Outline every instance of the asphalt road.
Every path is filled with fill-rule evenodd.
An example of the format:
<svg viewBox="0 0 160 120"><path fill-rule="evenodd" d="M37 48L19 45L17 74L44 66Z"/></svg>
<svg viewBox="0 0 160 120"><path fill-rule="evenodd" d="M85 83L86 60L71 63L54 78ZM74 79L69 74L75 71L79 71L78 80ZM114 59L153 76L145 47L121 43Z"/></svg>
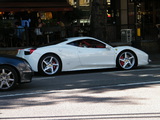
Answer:
<svg viewBox="0 0 160 120"><path fill-rule="evenodd" d="M160 120L160 109L159 104L160 98L159 94L160 88L160 67L156 65L125 71L120 71L116 69L111 69L99 70L70 72L62 73L58 75L49 77L43 76L36 74L33 79L32 83L20 85L18 88L12 91L2 92L0 94L0 119L14 119L22 120L27 119L31 120L33 119L37 120L42 119L64 120L95 119L113 119L117 120L121 119L132 120L142 119L149 120Z"/></svg>

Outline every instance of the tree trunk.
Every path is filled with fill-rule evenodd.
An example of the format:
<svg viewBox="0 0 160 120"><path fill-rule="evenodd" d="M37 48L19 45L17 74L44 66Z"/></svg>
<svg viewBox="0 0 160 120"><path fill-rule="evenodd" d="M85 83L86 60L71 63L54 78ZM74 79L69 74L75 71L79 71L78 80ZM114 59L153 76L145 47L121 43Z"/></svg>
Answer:
<svg viewBox="0 0 160 120"><path fill-rule="evenodd" d="M94 0L92 1L91 14L91 32L90 32L92 37L94 37L103 41L107 41L107 33L106 29L107 23L107 11L106 13L107 8L107 4L106 0Z"/></svg>

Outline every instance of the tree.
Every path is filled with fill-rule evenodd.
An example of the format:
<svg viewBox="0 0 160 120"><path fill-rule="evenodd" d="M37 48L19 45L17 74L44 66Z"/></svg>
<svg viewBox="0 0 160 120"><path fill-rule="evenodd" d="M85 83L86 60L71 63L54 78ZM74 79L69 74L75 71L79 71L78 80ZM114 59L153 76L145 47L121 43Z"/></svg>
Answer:
<svg viewBox="0 0 160 120"><path fill-rule="evenodd" d="M83 14L82 10L81 10L77 8L73 8L73 11L70 11L66 12L66 13L64 17L64 18L67 23L71 23L75 20L77 20L83 18L84 14Z"/></svg>
<svg viewBox="0 0 160 120"><path fill-rule="evenodd" d="M108 40L107 39L106 27L107 25L107 11L106 13L107 8L107 4L106 0L93 0L91 4L91 32L90 32L92 37L94 37L98 39L100 39L104 41Z"/></svg>

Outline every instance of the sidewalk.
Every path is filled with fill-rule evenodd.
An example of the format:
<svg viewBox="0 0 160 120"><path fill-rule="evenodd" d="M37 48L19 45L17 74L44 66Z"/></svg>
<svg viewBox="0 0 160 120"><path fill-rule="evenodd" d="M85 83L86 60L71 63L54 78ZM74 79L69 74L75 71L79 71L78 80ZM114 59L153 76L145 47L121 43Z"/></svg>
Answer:
<svg viewBox="0 0 160 120"><path fill-rule="evenodd" d="M151 59L151 63L149 64L155 64L153 65L159 64L160 66L160 53L150 53L149 56L150 61Z"/></svg>
<svg viewBox="0 0 160 120"><path fill-rule="evenodd" d="M21 48L0 48L0 54L15 55L16 55L18 50L19 49Z"/></svg>

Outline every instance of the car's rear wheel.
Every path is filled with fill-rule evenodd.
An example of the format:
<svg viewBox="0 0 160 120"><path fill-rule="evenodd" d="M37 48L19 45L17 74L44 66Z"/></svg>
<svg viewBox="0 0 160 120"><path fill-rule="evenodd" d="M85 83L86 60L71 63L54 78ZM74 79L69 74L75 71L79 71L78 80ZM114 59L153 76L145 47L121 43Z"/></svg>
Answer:
<svg viewBox="0 0 160 120"><path fill-rule="evenodd" d="M15 69L9 66L0 66L0 90L10 90L16 87L18 79L18 74Z"/></svg>
<svg viewBox="0 0 160 120"><path fill-rule="evenodd" d="M58 73L59 72L60 72L62 64L61 63L59 58L55 55L51 54L48 54L44 56L40 59L38 66L38 72L39 72L44 75L53 75Z"/></svg>
<svg viewBox="0 0 160 120"><path fill-rule="evenodd" d="M117 61L117 67L121 69L127 69L125 70L130 69L132 69L136 64L136 57L133 52L129 51L125 51L121 52L118 56L117 59L116 63Z"/></svg>

